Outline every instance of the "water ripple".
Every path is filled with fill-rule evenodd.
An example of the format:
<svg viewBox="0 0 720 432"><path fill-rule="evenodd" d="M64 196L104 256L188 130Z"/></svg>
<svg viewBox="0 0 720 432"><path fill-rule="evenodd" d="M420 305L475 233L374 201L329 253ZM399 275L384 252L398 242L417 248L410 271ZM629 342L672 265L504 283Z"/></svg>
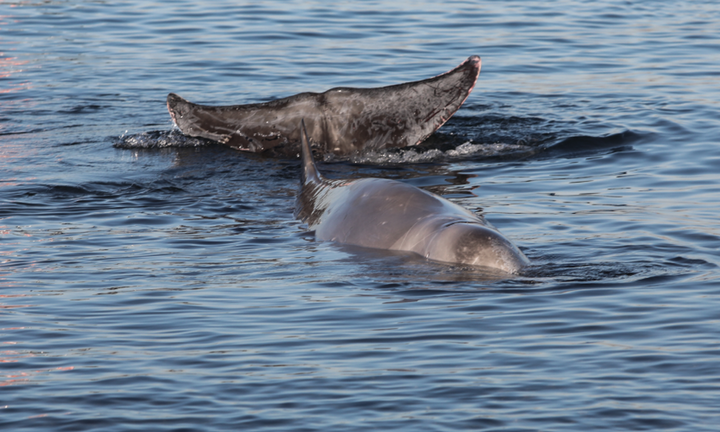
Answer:
<svg viewBox="0 0 720 432"><path fill-rule="evenodd" d="M716 3L544 2L366 2L329 5L302 1L247 3L168 2L15 1L0 5L0 323L0 383L6 392L0 425L7 430L371 430L638 430L714 431L718 422L718 239L718 85ZM253 103L340 86L377 87L426 78L448 69L473 54L483 57L483 70L475 90L461 110L437 133L418 147L318 162L329 178L387 177L427 189L482 214L520 246L534 265L514 278L479 268L431 263L413 254L348 247L316 240L293 216L299 161L245 154L173 131L164 100L170 91L213 105Z"/></svg>

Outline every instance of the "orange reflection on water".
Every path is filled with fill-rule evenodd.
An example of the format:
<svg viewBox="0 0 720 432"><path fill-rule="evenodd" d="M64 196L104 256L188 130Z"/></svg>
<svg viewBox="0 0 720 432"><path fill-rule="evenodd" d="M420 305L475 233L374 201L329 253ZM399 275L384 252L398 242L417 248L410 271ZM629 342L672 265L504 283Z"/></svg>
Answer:
<svg viewBox="0 0 720 432"><path fill-rule="evenodd" d="M0 303L0 309L9 309L20 308L29 307L34 306L29 304L15 305L7 305ZM25 294L12 294L8 295L0 294L0 298L10 298L29 297L29 295Z"/></svg>
<svg viewBox="0 0 720 432"><path fill-rule="evenodd" d="M6 379L4 381L0 381L0 387L22 384L28 383L31 381L30 378L42 373L60 371L67 371L75 369L72 365L68 367L60 367L45 369L36 370L27 372L17 372L10 374L2 374Z"/></svg>
<svg viewBox="0 0 720 432"><path fill-rule="evenodd" d="M0 52L0 78L9 78L12 74L23 71L23 69L19 69L12 71L10 70L12 66L20 66L24 65L28 63L28 61L17 61L17 57L3 57L5 53Z"/></svg>
<svg viewBox="0 0 720 432"><path fill-rule="evenodd" d="M24 71L24 69L19 69L19 67L26 65L29 61L21 61L14 57L6 56L6 52L0 52L0 79L9 78L12 76ZM0 88L0 94L8 93L22 89L30 88L30 82L22 82L13 85L11 88ZM0 15L0 24L5 24L5 20L9 19L14 17L7 15ZM7 45L0 40L0 46ZM14 3L11 7L17 6Z"/></svg>
<svg viewBox="0 0 720 432"><path fill-rule="evenodd" d="M60 367L20 371L0 371L0 387L29 383L34 376L51 372L74 370L73 366ZM24 352L17 350L5 350L0 352L0 364L7 363L17 363L26 358L37 357L31 352ZM0 331L17 330L22 330L26 327L10 327L0 329ZM5 341L0 343L3 345L16 345L20 343L15 341ZM0 295L0 297L23 297L27 295Z"/></svg>

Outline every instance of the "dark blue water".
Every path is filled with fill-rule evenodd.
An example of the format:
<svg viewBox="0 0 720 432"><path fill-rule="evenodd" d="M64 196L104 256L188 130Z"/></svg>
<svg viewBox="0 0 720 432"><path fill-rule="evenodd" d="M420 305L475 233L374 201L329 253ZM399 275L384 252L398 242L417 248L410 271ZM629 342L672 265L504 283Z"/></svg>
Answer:
<svg viewBox="0 0 720 432"><path fill-rule="evenodd" d="M720 10L714 2L631 2L612 0L585 2L355 2L336 6L304 1L122 2L0 1L0 427L4 430L383 430L596 431L619 430L715 431L720 423L720 197ZM416 256L317 242L293 216L299 166L297 161L265 158L182 137L173 127L164 105L171 91L196 102L219 105L256 102L339 86L382 86L434 76L477 54L484 60L478 85L458 114L419 148L326 161L319 167L329 178L387 177L417 185L480 212L523 250L534 265L517 277L499 278L477 269L428 262Z"/></svg>

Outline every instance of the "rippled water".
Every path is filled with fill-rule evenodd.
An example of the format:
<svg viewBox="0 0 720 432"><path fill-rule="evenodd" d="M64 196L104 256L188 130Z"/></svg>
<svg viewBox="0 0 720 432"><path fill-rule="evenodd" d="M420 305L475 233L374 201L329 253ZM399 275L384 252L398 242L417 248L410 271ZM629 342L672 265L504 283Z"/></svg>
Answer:
<svg viewBox="0 0 720 432"><path fill-rule="evenodd" d="M720 424L720 283L719 173L720 95L719 8L712 2L463 2L356 2L335 6L306 1L231 2L51 1L0 1L0 386L0 424L4 430L510 430L514 431L643 430L712 431ZM518 245L532 261L532 267L518 277L499 277L481 270L433 263L411 255L317 242L293 216L299 164L293 160L263 158L180 136L164 107L170 91L197 102L217 105L256 102L339 86L370 87L421 79L443 73L475 53L484 59L478 84L461 111L419 148L327 160L319 168L331 178L386 177L408 182L480 212Z"/></svg>

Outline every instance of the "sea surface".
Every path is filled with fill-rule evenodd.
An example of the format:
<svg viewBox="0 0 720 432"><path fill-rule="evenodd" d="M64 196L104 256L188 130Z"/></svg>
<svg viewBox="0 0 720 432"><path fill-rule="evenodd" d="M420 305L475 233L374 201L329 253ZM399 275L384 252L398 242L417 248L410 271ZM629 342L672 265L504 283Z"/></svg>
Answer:
<svg viewBox="0 0 720 432"><path fill-rule="evenodd" d="M718 431L720 417L720 8L715 1L356 1L122 1L0 0L0 429L10 431L368 431ZM322 160L318 168L329 178L389 177L426 189L483 215L526 253L533 265L519 275L497 275L483 269L430 262L411 254L350 247L317 240L293 215L299 180L299 161L243 153L206 141L184 137L173 125L164 102L171 91L195 102L214 105L253 103L339 86L375 87L428 78L452 69L472 54L483 58L477 87L457 114L421 147Z"/></svg>

